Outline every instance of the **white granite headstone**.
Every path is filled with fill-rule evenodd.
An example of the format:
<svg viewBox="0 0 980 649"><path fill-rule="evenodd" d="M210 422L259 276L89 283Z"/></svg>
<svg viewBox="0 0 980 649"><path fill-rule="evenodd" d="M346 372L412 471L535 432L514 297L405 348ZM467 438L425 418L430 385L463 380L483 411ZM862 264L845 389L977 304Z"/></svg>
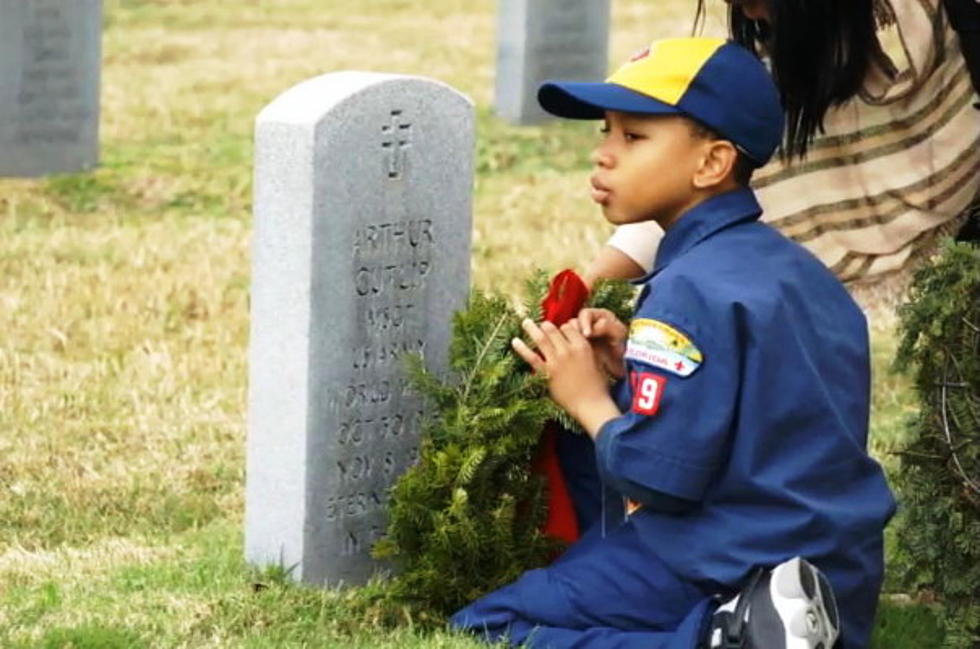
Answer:
<svg viewBox="0 0 980 649"><path fill-rule="evenodd" d="M0 176L19 176L28 177L80 171L93 167L98 161L99 90L100 85L102 0L0 0Z"/></svg>
<svg viewBox="0 0 980 649"><path fill-rule="evenodd" d="M246 556L252 563L291 567L295 578L315 584L363 583L378 566L369 556L371 545L384 532L386 491L417 456L421 401L405 385L401 355L421 351L429 367L438 370L446 366L452 313L465 305L469 289L475 125L472 101L446 85L425 78L342 71L311 79L286 91L258 115L256 131L246 514Z"/></svg>
<svg viewBox="0 0 980 649"><path fill-rule="evenodd" d="M555 79L568 80L599 81L607 77L610 18L610 0L500 0L498 6L498 46L495 104L497 114L513 124L532 124L548 118L537 104L537 89L543 81Z"/></svg>

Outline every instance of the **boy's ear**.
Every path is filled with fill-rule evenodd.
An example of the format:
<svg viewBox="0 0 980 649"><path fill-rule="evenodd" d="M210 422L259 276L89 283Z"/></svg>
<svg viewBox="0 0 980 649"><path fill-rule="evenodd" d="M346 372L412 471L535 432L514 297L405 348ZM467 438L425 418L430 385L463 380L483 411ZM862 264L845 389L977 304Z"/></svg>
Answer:
<svg viewBox="0 0 980 649"><path fill-rule="evenodd" d="M695 187L699 189L709 189L724 184L729 177L733 174L738 156L738 151L732 143L726 140L710 140L706 142L701 163L695 173L693 180Z"/></svg>

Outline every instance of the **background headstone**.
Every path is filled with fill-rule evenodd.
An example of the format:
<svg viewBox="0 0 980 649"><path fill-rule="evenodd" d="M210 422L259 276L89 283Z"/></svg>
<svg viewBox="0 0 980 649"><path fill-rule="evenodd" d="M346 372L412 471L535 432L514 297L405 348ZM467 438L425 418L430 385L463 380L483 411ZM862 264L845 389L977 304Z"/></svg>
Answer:
<svg viewBox="0 0 980 649"><path fill-rule="evenodd" d="M246 554L251 563L293 566L293 577L312 584L361 583L377 568L369 549L384 532L387 488L417 457L421 400L407 390L400 355L421 350L430 369L446 367L453 312L465 306L469 288L475 122L472 101L444 84L416 77L342 71L308 80L282 94L259 114L256 127L253 261L246 506Z"/></svg>
<svg viewBox="0 0 980 649"><path fill-rule="evenodd" d="M536 97L539 84L550 79L597 81L604 79L608 73L608 50L610 19L610 0L500 0L498 6L498 50L495 103L497 113L506 120L518 124L529 124L541 121L549 117L538 106Z"/></svg>
<svg viewBox="0 0 980 649"><path fill-rule="evenodd" d="M0 0L0 176L33 176L81 171L92 167L98 162L98 139L102 6L102 0Z"/></svg>

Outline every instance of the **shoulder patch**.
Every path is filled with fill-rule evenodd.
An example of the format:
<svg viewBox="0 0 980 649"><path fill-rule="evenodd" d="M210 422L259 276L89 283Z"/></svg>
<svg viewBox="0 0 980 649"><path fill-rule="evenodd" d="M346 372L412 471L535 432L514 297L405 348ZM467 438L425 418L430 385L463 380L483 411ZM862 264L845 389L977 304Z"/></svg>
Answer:
<svg viewBox="0 0 980 649"><path fill-rule="evenodd" d="M704 359L702 353L687 336L675 328L661 321L641 318L631 321L625 359L647 364L682 377L687 377L699 368Z"/></svg>

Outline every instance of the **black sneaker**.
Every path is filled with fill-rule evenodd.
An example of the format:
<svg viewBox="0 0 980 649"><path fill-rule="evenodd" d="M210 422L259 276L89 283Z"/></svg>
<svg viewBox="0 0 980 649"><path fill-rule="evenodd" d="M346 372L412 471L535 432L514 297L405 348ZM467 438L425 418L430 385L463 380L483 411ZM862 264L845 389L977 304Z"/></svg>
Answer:
<svg viewBox="0 0 980 649"><path fill-rule="evenodd" d="M759 569L753 574L748 585L735 597L721 606L713 615L707 649L832 649L839 634L839 618L837 606L829 583L822 573L806 560L798 557L780 564L770 571Z"/></svg>

